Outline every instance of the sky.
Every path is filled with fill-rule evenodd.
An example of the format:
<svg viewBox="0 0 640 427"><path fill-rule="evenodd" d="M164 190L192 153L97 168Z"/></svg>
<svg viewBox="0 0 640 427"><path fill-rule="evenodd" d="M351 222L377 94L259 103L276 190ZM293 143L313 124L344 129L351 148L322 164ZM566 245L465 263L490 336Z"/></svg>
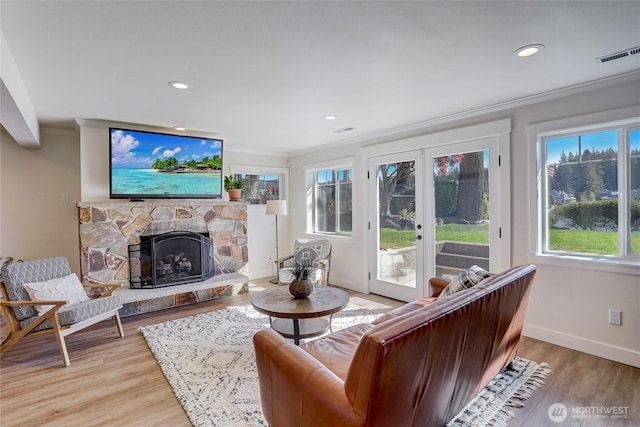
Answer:
<svg viewBox="0 0 640 427"><path fill-rule="evenodd" d="M572 136L561 138L551 138L547 139L547 164L554 164L558 163L562 150L567 156L570 152L576 155L579 151L578 136ZM616 130L609 131L582 135L582 152L587 149L591 150L595 149L602 151L612 147L616 153L618 151L617 132ZM631 150L635 148L640 149L640 130L630 131L630 142Z"/></svg>
<svg viewBox="0 0 640 427"><path fill-rule="evenodd" d="M111 129L111 147L112 167L117 168L150 168L155 160L174 157L181 163L190 160L200 161L205 157L221 156L222 144L221 140L175 135L116 129Z"/></svg>

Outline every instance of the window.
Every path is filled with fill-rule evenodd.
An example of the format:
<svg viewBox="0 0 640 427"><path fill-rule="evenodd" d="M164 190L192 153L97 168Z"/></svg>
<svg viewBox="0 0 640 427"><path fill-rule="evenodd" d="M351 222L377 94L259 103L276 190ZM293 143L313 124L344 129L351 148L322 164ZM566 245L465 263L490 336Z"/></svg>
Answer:
<svg viewBox="0 0 640 427"><path fill-rule="evenodd" d="M560 256L573 256L636 262L640 261L640 121L636 118L613 122L537 133L539 149L538 168L540 172L539 189L539 202L538 253Z"/></svg>
<svg viewBox="0 0 640 427"><path fill-rule="evenodd" d="M310 172L313 176L312 193L312 205L313 233L320 233L351 234L352 230L352 186L353 176L352 168L345 168L317 170Z"/></svg>
<svg viewBox="0 0 640 427"><path fill-rule="evenodd" d="M265 174L261 175L253 174L243 174L235 174L235 177L243 180L244 184L244 189L242 195L243 200L253 204L266 204L266 200L278 200L280 197L280 175L269 175Z"/></svg>

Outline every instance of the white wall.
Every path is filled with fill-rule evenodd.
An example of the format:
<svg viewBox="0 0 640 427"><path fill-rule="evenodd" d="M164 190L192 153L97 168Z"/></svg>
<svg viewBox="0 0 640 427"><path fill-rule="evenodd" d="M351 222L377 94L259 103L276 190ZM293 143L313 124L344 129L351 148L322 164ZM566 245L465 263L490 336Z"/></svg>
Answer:
<svg viewBox="0 0 640 427"><path fill-rule="evenodd" d="M25 148L17 144L14 139L3 130L1 135L0 150L0 232L2 256L10 256L17 259L30 260L58 256L66 256L69 260L73 271L79 274L78 218L76 204L80 199L79 136L73 131L55 131L46 129L42 131L40 148ZM62 194L69 194L69 204L62 203Z"/></svg>
<svg viewBox="0 0 640 427"><path fill-rule="evenodd" d="M247 267L250 279L275 276L276 272L274 262L276 258L275 216L266 216L266 205L249 205L247 209L248 215L249 262ZM273 167L272 172L286 169L288 158L283 156L275 156L269 153L250 153L234 151L232 147L224 152L224 175L231 174L231 168L240 165L256 166L263 170ZM288 246L291 239L289 232L287 216L278 216L279 257L291 252ZM284 193L280 196L286 200L288 192L285 185L283 185Z"/></svg>
<svg viewBox="0 0 640 427"><path fill-rule="evenodd" d="M563 97L557 94L541 97L538 102L427 127L394 134L390 133L377 137L292 156L290 173L292 214L289 222L291 235L299 235L305 233L304 165L312 163L356 155L356 167L354 171L354 203L361 199L365 174L357 167L362 163L361 147L398 140L399 145L404 138L506 118L512 118L511 157L511 257L513 265L531 262L537 265L538 270L526 320L525 334L554 343L640 367L640 310L636 309L640 301L640 268L636 274L585 270L585 264L575 263L567 267L559 267L548 264L529 253L529 229L534 225L531 187L527 170L536 163L530 156L526 127L530 124L637 105L640 100L640 81L621 81L590 88L585 87L567 92ZM355 221L361 221L365 213L362 206L354 206L354 238L334 238L331 283L364 292L368 290L366 258L367 241L356 232L362 228ZM608 308L623 310L623 321L621 326L608 325Z"/></svg>
<svg viewBox="0 0 640 427"><path fill-rule="evenodd" d="M357 159L354 163L353 174L354 178L352 187L353 195L353 221L352 225L354 232L352 237L322 235L332 242L332 255L330 271L330 283L339 286L360 291L367 292L367 288L363 284L363 267L365 251L363 251L364 242L359 232L365 212L359 202L362 198L363 184L363 177L366 172L362 170L360 163ZM289 231L293 238L302 237L312 238L315 236L306 233L306 202L305 165L310 165L327 162L330 164L333 160L339 161L349 157L358 158L359 146L352 144L341 147L334 147L330 149L317 151L309 154L296 156L291 158L290 174L290 194ZM293 250L292 246L289 251Z"/></svg>

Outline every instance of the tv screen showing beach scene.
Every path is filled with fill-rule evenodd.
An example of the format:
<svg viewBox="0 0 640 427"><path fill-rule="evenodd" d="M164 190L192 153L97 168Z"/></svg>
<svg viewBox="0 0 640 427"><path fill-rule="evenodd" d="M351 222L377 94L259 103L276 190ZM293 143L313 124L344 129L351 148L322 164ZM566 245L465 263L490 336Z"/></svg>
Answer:
<svg viewBox="0 0 640 427"><path fill-rule="evenodd" d="M167 134L117 128L110 128L110 197L135 199L160 198L222 198L222 149L223 141L219 139Z"/></svg>

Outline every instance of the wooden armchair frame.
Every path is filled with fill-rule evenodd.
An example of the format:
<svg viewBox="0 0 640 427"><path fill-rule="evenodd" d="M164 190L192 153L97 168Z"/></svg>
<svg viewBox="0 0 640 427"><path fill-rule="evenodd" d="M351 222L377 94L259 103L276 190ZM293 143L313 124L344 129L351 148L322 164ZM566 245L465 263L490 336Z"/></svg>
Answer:
<svg viewBox="0 0 640 427"><path fill-rule="evenodd" d="M0 282L0 289L3 298L0 302L0 306L10 328L10 332L0 345L0 353L5 352L21 339L26 336L33 336L53 333L56 337L61 355L65 366L69 366L70 362L65 340L66 336L106 319L112 317L115 321L119 336L123 337L124 333L118 312L120 306L80 322L69 325L61 326L58 316L58 312L69 301L47 301L45 305L54 305L46 313L40 316L27 327L22 329L12 307L30 305L28 306L42 305L44 301L10 301L4 282ZM122 284L96 285L82 284L86 288L107 288L99 298L111 296L116 289L121 288ZM32 331L47 319L51 321L53 328L36 331Z"/></svg>

